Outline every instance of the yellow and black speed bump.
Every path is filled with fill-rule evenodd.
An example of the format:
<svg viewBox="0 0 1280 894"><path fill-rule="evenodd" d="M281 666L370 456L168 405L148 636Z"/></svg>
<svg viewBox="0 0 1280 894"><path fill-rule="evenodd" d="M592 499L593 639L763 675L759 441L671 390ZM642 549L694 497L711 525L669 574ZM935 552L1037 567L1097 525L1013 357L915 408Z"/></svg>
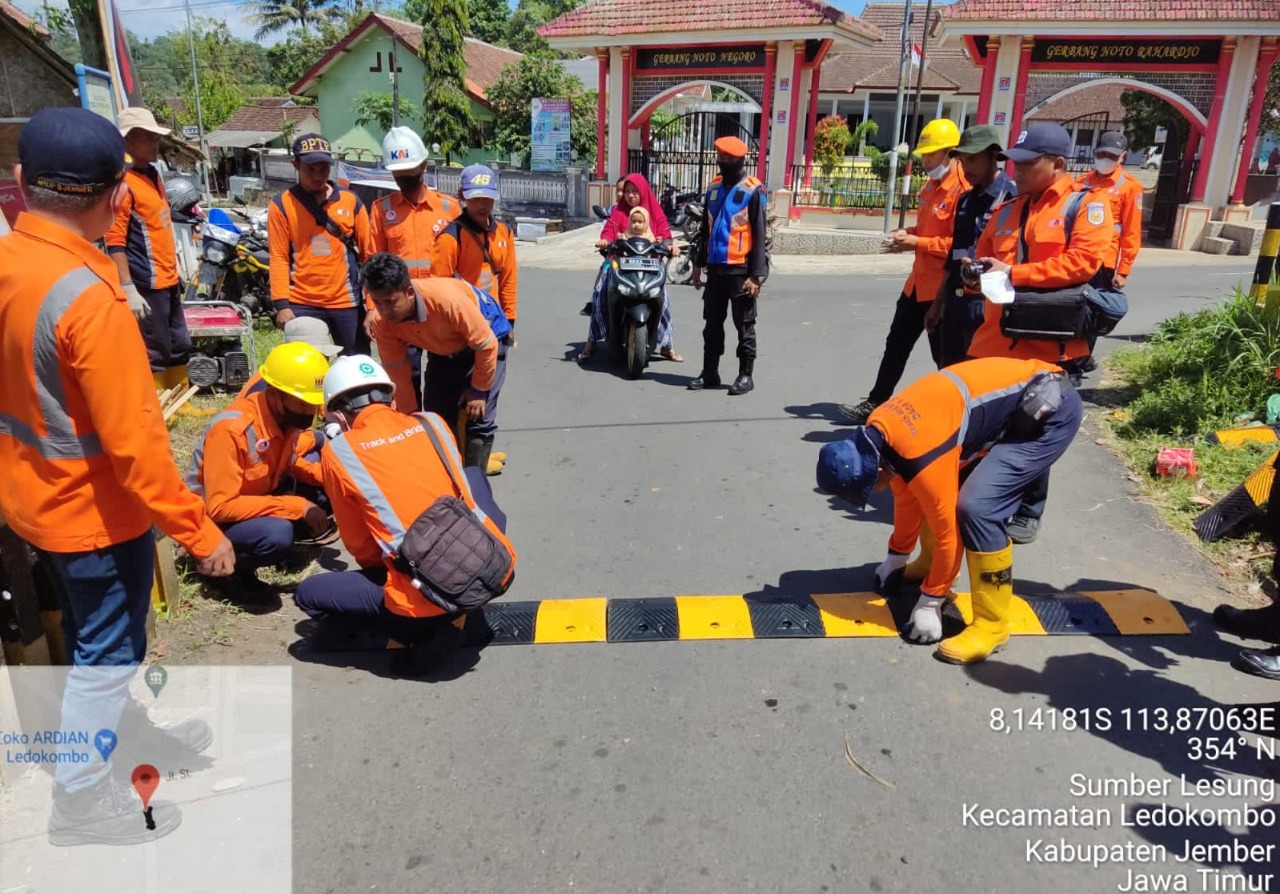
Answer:
<svg viewBox="0 0 1280 894"><path fill-rule="evenodd" d="M888 600L871 592L764 599L739 595L687 596L635 599L556 599L539 602L494 602L485 607L483 616L495 633L493 643L644 642L686 640L801 638L898 637L900 623L909 613L915 598L907 597ZM1184 635L1190 631L1174 606L1151 589L1130 589L1014 598L1009 615L1013 635ZM968 593L961 593L947 610L949 635L973 616Z"/></svg>

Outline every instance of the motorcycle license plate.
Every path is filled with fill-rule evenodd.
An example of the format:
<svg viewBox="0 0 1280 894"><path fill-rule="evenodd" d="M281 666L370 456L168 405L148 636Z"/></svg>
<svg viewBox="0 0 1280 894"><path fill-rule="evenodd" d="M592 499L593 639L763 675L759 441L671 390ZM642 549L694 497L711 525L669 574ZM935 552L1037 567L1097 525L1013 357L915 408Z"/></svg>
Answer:
<svg viewBox="0 0 1280 894"><path fill-rule="evenodd" d="M619 269L623 271L656 271L661 269L661 263L658 259L650 258L622 258L619 262Z"/></svg>

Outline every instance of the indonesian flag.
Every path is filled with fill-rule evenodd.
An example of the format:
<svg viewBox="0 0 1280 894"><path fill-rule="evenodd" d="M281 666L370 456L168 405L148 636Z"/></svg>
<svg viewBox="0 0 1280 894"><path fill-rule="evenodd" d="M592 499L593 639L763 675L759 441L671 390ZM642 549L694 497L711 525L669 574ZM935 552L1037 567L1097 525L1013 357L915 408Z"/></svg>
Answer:
<svg viewBox="0 0 1280 894"><path fill-rule="evenodd" d="M927 69L928 59L927 55L922 55L922 49L920 45L913 43L911 49L911 63L912 67L920 67L923 62L923 67Z"/></svg>
<svg viewBox="0 0 1280 894"><path fill-rule="evenodd" d="M126 32L121 20L115 0L98 0L99 13L104 35L104 45L108 60L108 66L116 93L120 108L141 103L141 88L126 37Z"/></svg>

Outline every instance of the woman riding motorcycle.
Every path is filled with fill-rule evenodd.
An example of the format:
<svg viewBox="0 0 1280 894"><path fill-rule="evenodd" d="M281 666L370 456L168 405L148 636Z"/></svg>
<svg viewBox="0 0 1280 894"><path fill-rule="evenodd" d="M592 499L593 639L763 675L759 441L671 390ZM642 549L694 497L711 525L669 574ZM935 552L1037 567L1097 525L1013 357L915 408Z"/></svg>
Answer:
<svg viewBox="0 0 1280 894"><path fill-rule="evenodd" d="M668 221L645 178L639 174L630 174L625 178L620 201L614 208L605 224L596 248L604 248L619 238L626 238L632 209L642 206L648 214L650 226L655 237L674 254L680 253L678 247L674 246ZM591 303L591 321L586 345L577 358L579 363L588 361L595 353L596 342L605 338L606 328L605 318L608 290L607 266L597 280ZM662 312L658 329L658 343L662 357L677 362L682 362L684 358L675 351L673 343L673 326L668 295L664 287Z"/></svg>

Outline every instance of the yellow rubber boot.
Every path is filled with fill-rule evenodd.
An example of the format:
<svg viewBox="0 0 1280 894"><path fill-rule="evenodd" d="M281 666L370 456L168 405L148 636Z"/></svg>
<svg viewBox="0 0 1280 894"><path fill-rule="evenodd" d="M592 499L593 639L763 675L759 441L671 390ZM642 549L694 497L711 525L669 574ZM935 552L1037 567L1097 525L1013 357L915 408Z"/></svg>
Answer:
<svg viewBox="0 0 1280 894"><path fill-rule="evenodd" d="M491 452L491 459L499 462L500 463L505 464L508 455L504 452Z"/></svg>
<svg viewBox="0 0 1280 894"><path fill-rule="evenodd" d="M970 664L984 660L1006 643L1009 637L1009 614L1012 597L1012 544L999 551L986 553L970 551L968 555L973 621L959 634L943 641L935 653L935 657L945 662L955 664Z"/></svg>
<svg viewBox="0 0 1280 894"><path fill-rule="evenodd" d="M188 368L185 363L179 366L169 367L166 371L167 388L179 385L183 386L183 392L190 387L188 376ZM195 406L189 400L177 410L176 415L191 417L207 417L213 415L216 411L212 409L202 409Z"/></svg>
<svg viewBox="0 0 1280 894"><path fill-rule="evenodd" d="M505 462L497 457L500 455L492 454L488 461L486 471L486 476L494 476L499 474L504 470Z"/></svg>
<svg viewBox="0 0 1280 894"><path fill-rule="evenodd" d="M920 552L914 559L907 564L903 570L903 581L909 583L920 583L925 579L931 567L936 540L935 536L928 524L923 523L919 533Z"/></svg>
<svg viewBox="0 0 1280 894"><path fill-rule="evenodd" d="M173 386L168 383L168 370L163 371L153 371L153 380L155 388L159 392L164 392Z"/></svg>

